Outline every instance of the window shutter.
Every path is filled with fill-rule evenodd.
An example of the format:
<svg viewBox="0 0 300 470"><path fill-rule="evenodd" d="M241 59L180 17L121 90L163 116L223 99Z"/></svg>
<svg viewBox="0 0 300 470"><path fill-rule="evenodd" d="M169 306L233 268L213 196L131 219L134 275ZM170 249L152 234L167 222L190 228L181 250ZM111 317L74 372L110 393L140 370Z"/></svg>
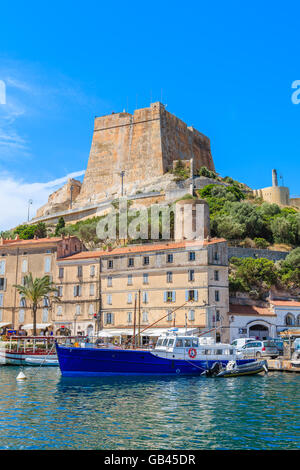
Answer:
<svg viewBox="0 0 300 470"><path fill-rule="evenodd" d="M198 301L198 290L194 290L194 300L197 301Z"/></svg>
<svg viewBox="0 0 300 470"><path fill-rule="evenodd" d="M78 287L78 296L81 296L82 291L82 287L80 284Z"/></svg>
<svg viewBox="0 0 300 470"><path fill-rule="evenodd" d="M185 292L185 300L188 301L189 299L189 293L187 289Z"/></svg>
<svg viewBox="0 0 300 470"><path fill-rule="evenodd" d="M167 293L165 290L164 295L164 302L167 302Z"/></svg>
<svg viewBox="0 0 300 470"><path fill-rule="evenodd" d="M172 302L175 302L176 296L176 291L172 291Z"/></svg>
<svg viewBox="0 0 300 470"><path fill-rule="evenodd" d="M77 286L74 286L73 290L74 296L75 298L77 295Z"/></svg>
<svg viewBox="0 0 300 470"><path fill-rule="evenodd" d="M111 313L111 324L114 324L114 313Z"/></svg>

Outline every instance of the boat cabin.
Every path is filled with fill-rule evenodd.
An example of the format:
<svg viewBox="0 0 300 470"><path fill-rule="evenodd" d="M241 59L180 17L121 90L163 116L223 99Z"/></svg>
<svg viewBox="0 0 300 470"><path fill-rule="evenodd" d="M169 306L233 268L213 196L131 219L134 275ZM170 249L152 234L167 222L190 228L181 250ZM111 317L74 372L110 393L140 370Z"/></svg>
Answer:
<svg viewBox="0 0 300 470"><path fill-rule="evenodd" d="M231 345L223 343L215 343L214 339L210 337L200 337L176 334L176 331L172 331L160 336L155 346L154 353L158 356L179 359L200 359L221 360L231 360L231 358L235 357L235 350Z"/></svg>

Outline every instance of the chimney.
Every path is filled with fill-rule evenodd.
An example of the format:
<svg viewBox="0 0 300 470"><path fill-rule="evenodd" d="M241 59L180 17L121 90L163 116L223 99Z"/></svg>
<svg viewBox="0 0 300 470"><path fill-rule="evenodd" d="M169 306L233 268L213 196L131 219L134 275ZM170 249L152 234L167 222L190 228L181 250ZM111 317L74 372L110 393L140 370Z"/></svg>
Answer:
<svg viewBox="0 0 300 470"><path fill-rule="evenodd" d="M274 169L272 171L272 186L274 187L278 187L278 182L277 171L278 170Z"/></svg>

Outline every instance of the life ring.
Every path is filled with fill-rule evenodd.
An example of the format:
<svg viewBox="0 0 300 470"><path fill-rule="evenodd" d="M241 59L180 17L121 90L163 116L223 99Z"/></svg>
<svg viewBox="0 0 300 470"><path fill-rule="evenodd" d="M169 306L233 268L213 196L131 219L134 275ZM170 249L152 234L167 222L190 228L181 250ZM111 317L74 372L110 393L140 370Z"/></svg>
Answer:
<svg viewBox="0 0 300 470"><path fill-rule="evenodd" d="M190 348L188 352L189 357L193 359L196 358L197 354L197 352L195 348Z"/></svg>

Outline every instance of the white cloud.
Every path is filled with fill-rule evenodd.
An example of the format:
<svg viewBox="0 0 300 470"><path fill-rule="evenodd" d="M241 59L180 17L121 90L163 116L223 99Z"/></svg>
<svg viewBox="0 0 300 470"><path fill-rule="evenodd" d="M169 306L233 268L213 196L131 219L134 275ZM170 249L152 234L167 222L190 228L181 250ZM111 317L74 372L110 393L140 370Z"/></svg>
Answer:
<svg viewBox="0 0 300 470"><path fill-rule="evenodd" d="M38 208L47 202L49 194L57 189L69 179L67 178L75 178L83 175L85 171L83 170L67 174L66 176L44 183L27 183L23 181L16 180L13 176L9 175L0 174L0 231L7 230L27 221L28 209L28 200L32 199L33 203L30 209L30 218L33 216Z"/></svg>

